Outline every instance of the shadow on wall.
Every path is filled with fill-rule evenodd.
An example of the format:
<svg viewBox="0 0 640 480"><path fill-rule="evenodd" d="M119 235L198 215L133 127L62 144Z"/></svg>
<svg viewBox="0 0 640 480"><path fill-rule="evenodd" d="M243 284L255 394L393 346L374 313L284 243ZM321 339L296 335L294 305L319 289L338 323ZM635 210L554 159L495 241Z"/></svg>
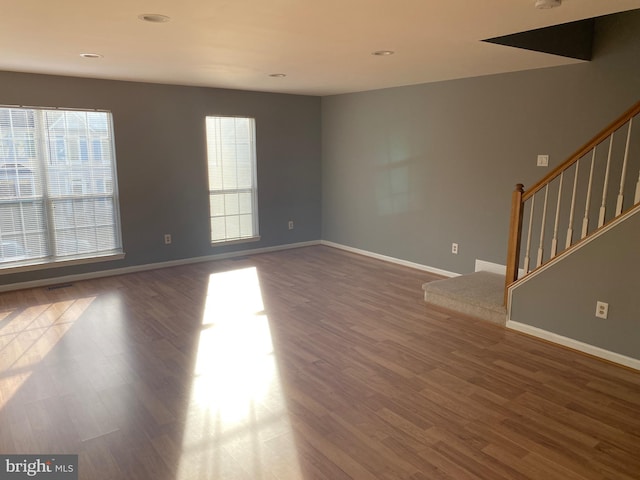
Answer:
<svg viewBox="0 0 640 480"><path fill-rule="evenodd" d="M376 177L376 197L378 214L382 216L401 213L409 211L410 200L409 189L409 165L398 165L400 166L387 165L377 172Z"/></svg>
<svg viewBox="0 0 640 480"><path fill-rule="evenodd" d="M377 170L375 176L375 196L378 216L395 215L412 211L422 210L422 189L412 185L412 181L421 177L418 171L421 159L411 155L411 149L410 140L405 138L394 138L390 135L380 147L379 152L386 152L386 156L379 156Z"/></svg>

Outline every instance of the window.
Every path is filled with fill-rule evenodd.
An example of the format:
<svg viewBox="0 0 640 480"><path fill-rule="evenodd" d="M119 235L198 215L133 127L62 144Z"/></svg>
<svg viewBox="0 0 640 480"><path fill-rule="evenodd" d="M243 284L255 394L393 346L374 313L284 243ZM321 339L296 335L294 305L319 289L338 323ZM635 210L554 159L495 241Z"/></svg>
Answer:
<svg viewBox="0 0 640 480"><path fill-rule="evenodd" d="M122 254L111 114L107 112L0 107L0 268L19 267L26 265L45 264ZM98 144L100 149L87 147Z"/></svg>
<svg viewBox="0 0 640 480"><path fill-rule="evenodd" d="M256 172L255 125L254 118L222 117L206 117L206 126L210 211L210 221L211 243L217 243L258 239L257 191Z"/></svg>

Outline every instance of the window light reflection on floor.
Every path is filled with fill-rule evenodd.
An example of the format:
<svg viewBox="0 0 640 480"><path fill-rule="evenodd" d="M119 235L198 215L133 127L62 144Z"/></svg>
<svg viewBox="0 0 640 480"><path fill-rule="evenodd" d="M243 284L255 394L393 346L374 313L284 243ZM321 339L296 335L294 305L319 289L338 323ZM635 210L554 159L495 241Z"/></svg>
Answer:
<svg viewBox="0 0 640 480"><path fill-rule="evenodd" d="M268 319L265 313L257 271L254 267L212 274L210 278L191 390L177 480L205 478L269 478L278 471L276 478L301 478L294 440L279 379Z"/></svg>
<svg viewBox="0 0 640 480"><path fill-rule="evenodd" d="M39 369L42 361L64 337L95 299L96 297L81 298L45 304L30 306L25 308L0 312L0 381L0 411L20 389L31 376L34 371ZM6 355L1 354L5 350L11 353Z"/></svg>

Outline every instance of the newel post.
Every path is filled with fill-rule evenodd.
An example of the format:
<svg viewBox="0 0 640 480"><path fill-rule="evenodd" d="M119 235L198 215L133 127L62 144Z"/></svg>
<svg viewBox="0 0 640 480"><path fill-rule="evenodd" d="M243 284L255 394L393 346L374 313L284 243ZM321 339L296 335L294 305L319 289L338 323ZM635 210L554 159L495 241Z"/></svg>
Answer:
<svg viewBox="0 0 640 480"><path fill-rule="evenodd" d="M504 305L507 303L508 288L517 278L520 253L521 237L523 217L522 198L524 191L524 184L517 184L512 195L510 223L506 268L505 290L504 297Z"/></svg>

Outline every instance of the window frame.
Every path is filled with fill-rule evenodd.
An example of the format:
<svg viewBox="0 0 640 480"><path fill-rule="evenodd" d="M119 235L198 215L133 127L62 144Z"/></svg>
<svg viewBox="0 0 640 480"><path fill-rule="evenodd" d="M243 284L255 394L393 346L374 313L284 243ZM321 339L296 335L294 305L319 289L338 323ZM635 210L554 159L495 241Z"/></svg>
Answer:
<svg viewBox="0 0 640 480"><path fill-rule="evenodd" d="M260 241L259 226L258 191L257 133L256 118L252 117L236 115L205 115L205 140L207 175L207 186L209 209L209 241L212 247L245 243ZM209 142L210 138L209 125L209 120L226 120L229 119L249 120L249 147L251 166L251 185L233 188L214 188L211 183L212 176L211 165L215 160L209 157L213 149ZM251 234L247 235L231 236L226 235L222 238L216 239L213 223L213 218L239 217L243 215L251 215ZM240 213L240 206L239 213L223 214L215 214L213 210L213 195L239 195L248 193L251 195L251 212L247 214ZM229 143L237 149L238 142ZM236 174L235 183L239 181Z"/></svg>
<svg viewBox="0 0 640 480"><path fill-rule="evenodd" d="M20 206L29 203L40 206L41 211L35 216L30 216L32 222L41 223L41 229L35 231L43 237L44 255L0 262L0 275L121 259L125 257L123 249L122 232L117 175L117 165L113 119L112 113L106 110L54 107L38 107L14 105L0 105L0 109L9 111L9 116L13 115L11 110L24 110L26 116L33 115L33 152L30 152L29 167L36 178L31 180L33 184L33 191L30 195L9 197L0 199L0 205L19 206L20 215L24 215L24 208ZM110 142L110 158L105 159L103 154L99 163L104 164L104 168L108 168L111 180L111 192L86 192L84 184L81 192L74 192L78 174L72 169L86 163L80 148L80 139L71 133L72 127L65 127L62 134L53 134L51 126L46 124L45 118L49 112L60 112L64 115L71 113L106 113L106 133L100 142ZM70 225L62 224L54 225L55 207L63 202L70 202L72 210L76 208L75 202L93 202L106 199L110 209L109 216L113 223L107 225L113 229L113 248L105 249L96 249L86 252L66 254L59 254L58 250L64 245L65 239L55 234L70 229L75 232L87 228L96 229L100 227L94 204L91 218L94 223L86 227L76 224ZM61 164L57 154L51 150L51 145L59 145L61 141L65 148L65 165L70 167L60 176L68 181L70 188L68 192L56 193L49 183L49 177ZM16 234L24 236L29 234L27 226L22 222L20 229L6 235L9 241ZM66 159L70 151L69 146L74 142L78 143L79 157ZM7 158L0 165L20 164L20 158ZM10 142L15 142L17 137L11 126ZM93 182L98 180L91 171L90 177ZM98 163L94 158L92 168L96 167ZM16 184L23 179L15 178ZM29 248L25 244L22 248ZM85 141L89 142L89 136Z"/></svg>

